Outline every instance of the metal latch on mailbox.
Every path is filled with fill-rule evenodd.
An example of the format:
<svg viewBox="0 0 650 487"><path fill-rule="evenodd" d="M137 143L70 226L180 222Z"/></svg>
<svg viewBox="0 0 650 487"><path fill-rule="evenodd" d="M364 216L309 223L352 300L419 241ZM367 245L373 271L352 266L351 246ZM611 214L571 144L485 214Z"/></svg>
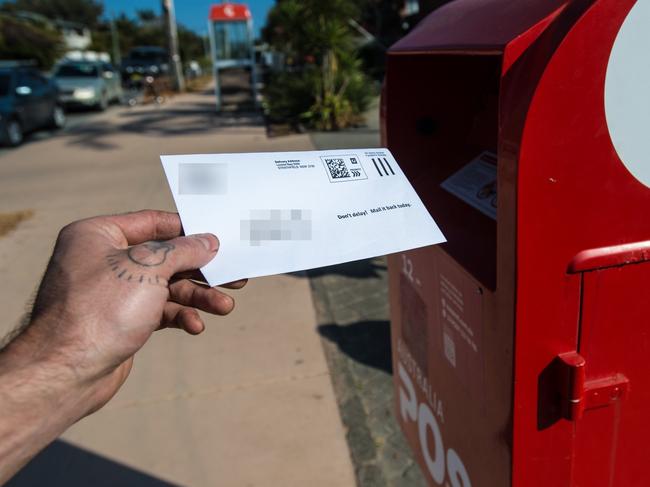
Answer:
<svg viewBox="0 0 650 487"><path fill-rule="evenodd" d="M574 421L581 419L586 411L616 404L627 396L630 388L629 380L622 374L616 374L606 377L591 380L587 380L585 371L586 359L576 352L570 352L558 355L558 362L560 366L560 384L562 393L561 402L561 413L564 418Z"/></svg>

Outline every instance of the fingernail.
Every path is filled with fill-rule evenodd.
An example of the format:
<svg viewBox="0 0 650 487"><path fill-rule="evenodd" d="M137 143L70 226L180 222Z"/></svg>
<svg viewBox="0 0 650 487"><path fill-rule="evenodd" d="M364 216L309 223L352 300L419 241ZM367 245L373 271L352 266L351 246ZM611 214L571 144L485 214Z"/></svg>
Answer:
<svg viewBox="0 0 650 487"><path fill-rule="evenodd" d="M219 240L214 234L200 234L191 236L199 240L200 240L205 247L209 252L216 253L219 247Z"/></svg>

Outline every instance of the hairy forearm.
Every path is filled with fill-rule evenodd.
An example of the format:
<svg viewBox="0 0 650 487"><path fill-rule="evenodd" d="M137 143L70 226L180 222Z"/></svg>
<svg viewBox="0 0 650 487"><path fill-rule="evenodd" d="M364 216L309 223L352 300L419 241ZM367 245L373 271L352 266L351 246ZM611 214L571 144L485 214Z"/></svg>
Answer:
<svg viewBox="0 0 650 487"><path fill-rule="evenodd" d="M20 338L19 340L0 353L0 484L4 483L45 446L55 439L67 428L84 415L83 405L84 398L71 375L62 367L54 363L20 354Z"/></svg>
<svg viewBox="0 0 650 487"><path fill-rule="evenodd" d="M173 276L192 274L213 259L218 249L218 239L212 235L183 236L178 214L150 211L88 219L66 226L60 233L51 259L36 298L30 325L0 353L0 485L43 448L79 419L103 407L121 387L130 372L134 356L157 329L172 327L181 328L192 334L201 333L205 327L197 309L222 316L233 310L233 300L219 291L182 278L172 280Z"/></svg>

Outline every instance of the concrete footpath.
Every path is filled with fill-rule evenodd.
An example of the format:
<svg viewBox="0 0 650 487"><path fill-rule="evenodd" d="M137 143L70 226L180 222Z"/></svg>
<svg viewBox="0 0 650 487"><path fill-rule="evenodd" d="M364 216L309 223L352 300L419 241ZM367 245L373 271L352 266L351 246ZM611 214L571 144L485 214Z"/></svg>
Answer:
<svg viewBox="0 0 650 487"><path fill-rule="evenodd" d="M343 421L359 487L425 487L427 483L395 419L395 396L392 371L387 265L384 257L308 271L319 324L318 330L321 335ZM311 133L312 142L318 150L344 148L348 149L380 147L378 103L373 103L366 115L366 126L333 133Z"/></svg>
<svg viewBox="0 0 650 487"><path fill-rule="evenodd" d="M78 423L7 485L90 486L284 486L354 486L355 477L327 365L319 338L308 278L298 275L257 279L236 294L237 310L227 318L207 317L207 330L201 337L187 337L174 329L158 333L137 357L134 369L123 390L102 411ZM237 152L313 149L309 136L299 135L267 140L262 122L256 114L213 115L211 95L182 95L160 107L121 108L97 116L66 133L47 140L33 141L0 157L0 212L34 210L34 217L0 240L0 272L3 278L0 306L4 313L0 328L3 334L20 322L41 276L59 228L67 222L87 216L146 208L174 209L157 156L166 153Z"/></svg>

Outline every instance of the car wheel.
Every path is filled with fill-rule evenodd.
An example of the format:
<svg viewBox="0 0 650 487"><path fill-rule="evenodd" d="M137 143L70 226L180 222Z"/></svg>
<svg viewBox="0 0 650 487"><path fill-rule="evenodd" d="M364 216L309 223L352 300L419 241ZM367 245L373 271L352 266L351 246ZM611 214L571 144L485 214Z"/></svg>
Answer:
<svg viewBox="0 0 650 487"><path fill-rule="evenodd" d="M66 114L62 106L56 105L53 110L51 118L51 122L50 124L52 128L59 129L63 128L65 126L67 118L66 119Z"/></svg>
<svg viewBox="0 0 650 487"><path fill-rule="evenodd" d="M22 125L20 123L17 119L12 119L7 122L5 138L8 144L12 147L19 146L23 142L24 136Z"/></svg>

